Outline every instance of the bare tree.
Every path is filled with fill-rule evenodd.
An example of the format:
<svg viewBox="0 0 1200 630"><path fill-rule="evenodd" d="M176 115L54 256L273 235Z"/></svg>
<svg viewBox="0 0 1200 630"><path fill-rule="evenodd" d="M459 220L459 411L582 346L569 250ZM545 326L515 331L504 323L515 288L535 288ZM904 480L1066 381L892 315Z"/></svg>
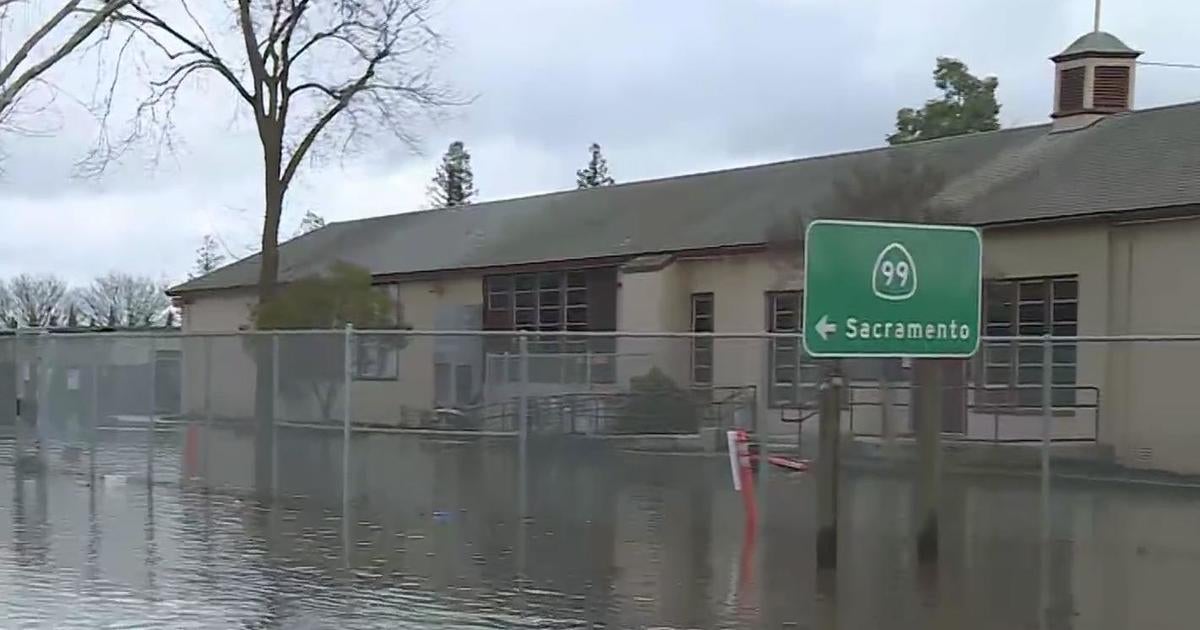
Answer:
<svg viewBox="0 0 1200 630"><path fill-rule="evenodd" d="M164 291L164 287L147 277L114 272L95 278L91 285L79 291L76 297L79 309L84 317L93 325L116 327L147 327L162 324L171 304Z"/></svg>
<svg viewBox="0 0 1200 630"><path fill-rule="evenodd" d="M14 326L41 328L56 325L68 300L68 288L65 281L53 275L40 275L22 274L13 278L8 285L8 291L11 297L11 321Z"/></svg>
<svg viewBox="0 0 1200 630"><path fill-rule="evenodd" d="M0 0L0 79L0 128L11 124L13 115L22 98L32 86L44 81L44 75L56 64L78 49L92 35L103 28L113 15L128 4L130 0L59 0L55 2L36 2L29 0Z"/></svg>
<svg viewBox="0 0 1200 630"><path fill-rule="evenodd" d="M8 282L0 280L0 323L6 328L13 329L18 328L20 324L16 315L15 302L10 291Z"/></svg>
<svg viewBox="0 0 1200 630"><path fill-rule="evenodd" d="M212 77L229 89L241 111L251 115L262 151L264 203L257 294L259 306L268 305L276 293L279 265L279 231L286 194L306 159L320 157L326 150L343 156L363 146L365 139L382 134L416 146L412 123L418 117L461 102L433 79L434 62L443 40L428 22L437 0L228 0L223 3L205 2L203 14L193 11L192 0L132 0L115 16L165 59L163 74L147 82L148 93L139 101L131 134L115 147L100 145L94 158L102 164L133 142L153 133L170 147L172 116L182 92L202 76ZM256 484L263 498L271 496L270 461L274 441L273 404L270 385L274 377L269 344L255 348Z"/></svg>
<svg viewBox="0 0 1200 630"><path fill-rule="evenodd" d="M344 155L369 137L383 132L415 146L412 124L415 116L461 102L432 79L434 56L443 41L428 22L435 0L231 0L223 5L205 3L203 12L194 11L188 0L132 0L114 18L133 29L167 59L164 73L148 83L149 93L140 101L131 135L114 147L101 147L100 160L119 154L123 145L155 132L160 142L172 137L171 117L181 93L192 79L206 73L226 85L252 116L262 150L264 207L258 290L259 302L266 302L274 294L278 273L278 242L280 222L287 191L306 158L319 156L326 147ZM226 28L236 24L233 36Z"/></svg>

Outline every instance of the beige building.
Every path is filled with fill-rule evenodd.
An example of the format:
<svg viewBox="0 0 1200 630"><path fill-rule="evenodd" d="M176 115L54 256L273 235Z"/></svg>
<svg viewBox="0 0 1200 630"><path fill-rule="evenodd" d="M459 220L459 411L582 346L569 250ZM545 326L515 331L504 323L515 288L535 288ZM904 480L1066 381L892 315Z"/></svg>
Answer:
<svg viewBox="0 0 1200 630"><path fill-rule="evenodd" d="M1200 343L1062 343L1046 367L1040 349L1016 347L1004 337L1200 333L1200 200L1200 102L1138 111L1132 108L1136 52L1106 32L1086 34L1057 56L1052 118L1049 124L664 179L336 223L288 242L280 250L283 282L322 272L336 260L363 266L396 297L404 322L416 330L714 332L721 333L798 332L803 274L796 235L805 219L830 215L905 220L941 217L983 230L985 290L981 327L992 340L962 366L961 412L945 428L972 440L1019 440L1039 435L1043 369L1052 371L1055 437L1106 444L1120 464L1200 475ZM815 378L794 340L739 338L706 340L629 338L549 339L530 341L530 392L536 395L580 391L626 391L630 379L656 366L682 386L717 392L750 391L759 428L794 436L796 428L780 421L800 414ZM434 408L495 403L512 395L512 338L419 336L398 351L364 339L355 352L352 413L357 421L402 425ZM252 408L254 371L242 338L190 338L185 349L185 408L245 418ZM185 333L231 333L248 328L258 261L251 257L177 287ZM901 383L908 377L904 366L874 362L849 365L854 387L845 416L856 434L879 432L877 379L884 371ZM320 406L294 396L276 405L289 420L322 420ZM332 346L312 342L312 361L342 361L322 354ZM296 370L298 351L279 371Z"/></svg>

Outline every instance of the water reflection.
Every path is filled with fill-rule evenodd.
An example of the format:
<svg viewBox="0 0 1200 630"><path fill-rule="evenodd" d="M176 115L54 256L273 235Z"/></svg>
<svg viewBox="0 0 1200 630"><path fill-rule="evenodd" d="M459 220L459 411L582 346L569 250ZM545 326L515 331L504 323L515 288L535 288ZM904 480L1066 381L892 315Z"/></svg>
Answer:
<svg viewBox="0 0 1200 630"><path fill-rule="evenodd" d="M354 439L351 516L341 515L341 446L336 439L293 434L281 443L279 470L285 498L266 508L232 494L203 492L177 483L152 487L119 472L127 461L145 467L133 449L145 439L116 437L101 446L95 484L86 467L27 479L0 468L0 532L0 617L6 624L69 627L127 624L164 627L574 627L1065 628L1192 627L1200 608L1190 586L1200 566L1200 507L1193 492L1056 483L1047 531L1042 530L1037 479L952 477L944 484L941 563L932 569L917 566L913 543L912 484L905 478L850 474L844 487L839 573L817 575L814 559L813 482L807 477L773 473L762 495L767 504L758 533L746 535L739 500L728 487L728 463L714 456L633 454L591 443L534 441L529 447L527 515L520 511L516 451L511 441L459 441L376 435ZM222 490L239 488L254 471L237 463L246 435L211 435L207 479ZM178 460L187 449L167 435L155 449L155 459L189 477Z"/></svg>

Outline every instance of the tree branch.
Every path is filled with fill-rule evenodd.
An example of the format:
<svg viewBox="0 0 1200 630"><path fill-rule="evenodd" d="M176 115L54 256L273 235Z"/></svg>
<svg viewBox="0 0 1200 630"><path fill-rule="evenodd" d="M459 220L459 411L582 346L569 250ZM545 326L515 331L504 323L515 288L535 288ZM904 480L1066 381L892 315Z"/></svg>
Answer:
<svg viewBox="0 0 1200 630"><path fill-rule="evenodd" d="M208 59L212 64L212 68L233 87L241 98L251 104L256 103L253 95L244 87L230 68L217 56L215 51L210 51L172 27L152 12L146 9L136 2L129 1L127 5L139 13L143 17L131 16L125 13L116 14L116 20L142 25L138 30L149 37L156 46L165 52L169 50L155 37L145 30L143 26L152 26L170 36L192 52ZM173 53L167 52L169 58L178 58L182 53Z"/></svg>
<svg viewBox="0 0 1200 630"><path fill-rule="evenodd" d="M79 4L80 0L73 0L64 4L62 8L50 18L25 41L12 56L7 65L0 69L0 85L4 84L16 71L36 45L47 36L63 21L72 13Z"/></svg>
<svg viewBox="0 0 1200 630"><path fill-rule="evenodd" d="M281 183L285 188L289 185L305 155L323 130L339 113L346 109L354 95L363 89L374 77L377 64L388 56L388 49L384 48L371 61L362 75L349 86L340 92L336 103L321 116L317 120L305 135L289 159L281 179Z"/></svg>
<svg viewBox="0 0 1200 630"><path fill-rule="evenodd" d="M250 12L250 0L238 0L238 18L246 53L254 84L253 96L251 101L261 133L261 123L265 113L262 101L262 87L266 79L266 73L262 56L259 52L252 19ZM274 0L279 3L284 0Z"/></svg>
<svg viewBox="0 0 1200 630"><path fill-rule="evenodd" d="M0 91L0 112L5 111L22 89L72 52L105 21L130 0L109 0L101 9L93 13L91 17L72 33L72 35L43 60L28 69ZM42 26L18 52L5 69L6 74L0 75L0 85L3 85L15 70L19 62L27 57L32 48L65 19L66 15L78 7L79 0L72 0Z"/></svg>

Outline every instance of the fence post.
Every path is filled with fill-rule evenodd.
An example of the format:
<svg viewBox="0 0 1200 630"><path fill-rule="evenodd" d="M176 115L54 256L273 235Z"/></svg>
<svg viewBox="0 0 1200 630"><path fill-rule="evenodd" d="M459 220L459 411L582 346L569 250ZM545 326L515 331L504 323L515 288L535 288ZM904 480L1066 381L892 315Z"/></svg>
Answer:
<svg viewBox="0 0 1200 630"><path fill-rule="evenodd" d="M43 377L39 381L39 441L42 446L43 458L42 464L48 465L49 452L48 447L53 443L52 438L59 429L54 426L55 419L61 415L56 412L55 403L57 399L54 390L55 379L59 370L57 347L57 337L47 331L42 348L42 354L45 359L43 365Z"/></svg>
<svg viewBox="0 0 1200 630"><path fill-rule="evenodd" d="M588 344L585 348L584 352L585 374L585 384L587 391L591 391L593 386L592 377L592 364L591 339L587 339L584 341Z"/></svg>
<svg viewBox="0 0 1200 630"><path fill-rule="evenodd" d="M737 429L742 429L755 436L758 446L758 464L759 482L756 489L758 493L757 502L756 537L760 531L765 534L767 516L769 509L769 486L772 473L770 460L771 452L769 422L759 427L757 415L757 389L749 403L739 394L735 401L731 425ZM762 356L769 356L769 340L761 340L767 347ZM722 424L720 406L717 415L718 428ZM717 345L714 339L713 346L714 354ZM745 413L738 413L744 409Z"/></svg>
<svg viewBox="0 0 1200 630"><path fill-rule="evenodd" d="M153 464L155 449L156 417L157 409L157 378L156 341L155 337L150 337L148 350L150 391L149 398L149 416L147 436L147 483L152 487L154 469Z"/></svg>
<svg viewBox="0 0 1200 630"><path fill-rule="evenodd" d="M1042 435L1041 470L1041 486L1043 506L1047 505L1050 485L1050 454L1052 415L1052 345L1051 338L1048 334L1043 340L1042 383L1042 414L1043 418Z"/></svg>
<svg viewBox="0 0 1200 630"><path fill-rule="evenodd" d="M271 457L271 488L276 495L280 495L278 483L278 444L280 436L278 419L279 393L279 370L280 366L279 357L279 333L272 334L272 416L271 420L272 424L271 432L272 436L271 444L272 448Z"/></svg>
<svg viewBox="0 0 1200 630"><path fill-rule="evenodd" d="M1049 332L1043 340L1042 375L1042 440L1040 482L1041 480L1041 518L1039 555L1040 565L1040 604L1039 618L1045 628L1048 621L1049 605L1049 549L1051 524L1050 507L1050 459L1051 429L1053 409L1052 400L1052 342Z"/></svg>
<svg viewBox="0 0 1200 630"><path fill-rule="evenodd" d="M46 425L48 421L47 411L44 407L48 405L49 392L48 387L50 368L50 364L45 345L45 331L38 331L35 336L34 349L35 362L33 366L32 408L34 451L38 470L43 470L47 464L46 451Z"/></svg>
<svg viewBox="0 0 1200 630"><path fill-rule="evenodd" d="M106 345L99 339L93 341L90 397L89 450L89 480L91 487L95 488L97 445L99 437L100 411L99 402L101 361L104 354L102 350Z"/></svg>
<svg viewBox="0 0 1200 630"><path fill-rule="evenodd" d="M837 549L840 440L841 380L840 375L834 374L820 385L819 397L819 449L817 463L817 493L818 525L816 545L818 570L831 570L837 568Z"/></svg>
<svg viewBox="0 0 1200 630"><path fill-rule="evenodd" d="M211 457L211 437L213 420L212 401L212 337L204 337L204 398L203 402L205 415L204 419L205 425L202 445L203 457L203 475L206 489L211 489L210 461Z"/></svg>
<svg viewBox="0 0 1200 630"><path fill-rule="evenodd" d="M351 438L351 401L352 371L353 325L347 322L345 329L344 342L343 424L342 483L342 510L344 543L348 554L349 548L350 514L350 474Z"/></svg>
<svg viewBox="0 0 1200 630"><path fill-rule="evenodd" d="M758 491L757 506L757 514L756 523L759 529L765 531L765 524L767 516L769 497L769 489L772 473L770 459L771 455L769 431L754 432L758 447L757 466L759 477L757 488L748 491L753 492Z"/></svg>
<svg viewBox="0 0 1200 630"><path fill-rule="evenodd" d="M523 334L518 338L519 354L519 376L520 380L518 398L518 486L520 515L523 519L527 514L527 476L529 402L528 398L529 370L528 337Z"/></svg>

